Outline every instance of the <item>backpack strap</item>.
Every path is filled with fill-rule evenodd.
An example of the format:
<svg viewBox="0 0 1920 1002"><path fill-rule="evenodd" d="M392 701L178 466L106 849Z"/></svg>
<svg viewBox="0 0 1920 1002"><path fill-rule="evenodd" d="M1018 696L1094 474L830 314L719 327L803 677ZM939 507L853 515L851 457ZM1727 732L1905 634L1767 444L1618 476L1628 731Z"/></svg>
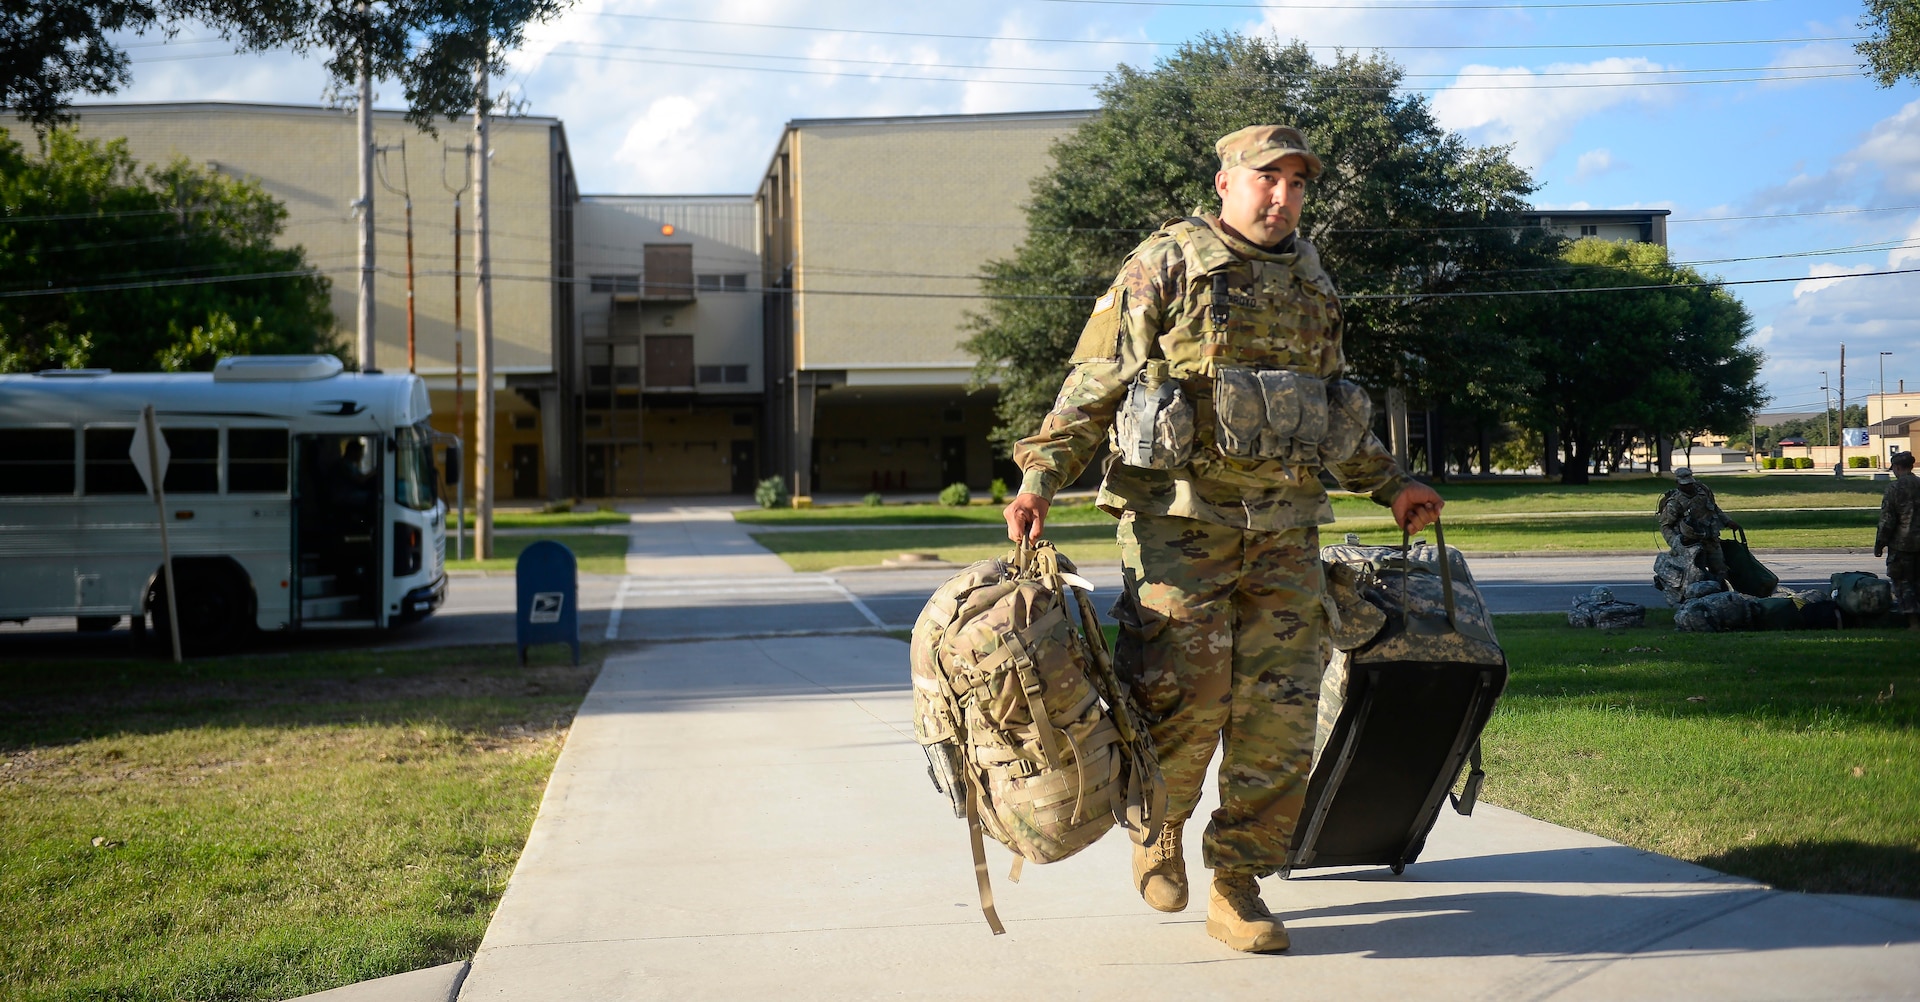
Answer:
<svg viewBox="0 0 1920 1002"><path fill-rule="evenodd" d="M968 824L970 845L978 892L984 917L995 935L1001 935L1006 932L995 907L985 853L979 805L981 795L971 769L965 771L968 790L966 806L966 819Z"/></svg>
<svg viewBox="0 0 1920 1002"><path fill-rule="evenodd" d="M1486 775L1483 766L1481 740L1476 739L1470 751L1470 770L1461 794L1451 795L1455 810L1462 815L1471 815Z"/></svg>
<svg viewBox="0 0 1920 1002"><path fill-rule="evenodd" d="M1017 633L1001 634L1002 646L974 666L977 672L988 673L1009 661L1018 679L1049 768L1060 768L1065 762L1060 752L1060 737L1044 705L1044 690L1031 657ZM1054 609L1028 624L1027 630L1041 632L1052 629L1056 622L1066 622L1064 608L1057 604Z"/></svg>

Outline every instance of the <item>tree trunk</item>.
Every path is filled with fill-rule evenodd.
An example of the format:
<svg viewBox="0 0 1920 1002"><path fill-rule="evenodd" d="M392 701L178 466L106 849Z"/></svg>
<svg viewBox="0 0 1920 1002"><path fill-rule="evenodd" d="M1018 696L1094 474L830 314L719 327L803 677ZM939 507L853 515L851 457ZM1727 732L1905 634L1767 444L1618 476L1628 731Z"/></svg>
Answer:
<svg viewBox="0 0 1920 1002"><path fill-rule="evenodd" d="M1670 450L1670 438L1664 434L1656 434L1653 439L1654 449L1657 459L1657 471L1661 473L1670 473L1672 469Z"/></svg>
<svg viewBox="0 0 1920 1002"><path fill-rule="evenodd" d="M1484 476L1491 474L1491 459L1492 437L1491 429L1484 423L1479 426L1477 449L1479 473Z"/></svg>
<svg viewBox="0 0 1920 1002"><path fill-rule="evenodd" d="M1431 474L1437 482L1444 483L1448 482L1449 466L1449 456L1445 438L1444 419L1444 412L1437 408L1426 411L1426 425L1428 437L1428 455Z"/></svg>
<svg viewBox="0 0 1920 1002"><path fill-rule="evenodd" d="M1560 457L1560 437L1557 428L1548 428L1543 433L1544 444L1543 469L1543 474L1550 477L1560 475L1562 468Z"/></svg>
<svg viewBox="0 0 1920 1002"><path fill-rule="evenodd" d="M1575 432L1571 437L1572 453L1562 470L1560 483L1572 485L1584 485L1590 483L1590 474L1593 452L1593 443L1589 434Z"/></svg>

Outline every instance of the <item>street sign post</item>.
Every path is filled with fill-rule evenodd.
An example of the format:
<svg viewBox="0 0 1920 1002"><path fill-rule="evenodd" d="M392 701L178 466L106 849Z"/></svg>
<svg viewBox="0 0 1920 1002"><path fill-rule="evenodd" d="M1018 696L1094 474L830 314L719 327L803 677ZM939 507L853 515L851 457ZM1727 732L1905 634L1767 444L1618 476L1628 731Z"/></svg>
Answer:
<svg viewBox="0 0 1920 1002"><path fill-rule="evenodd" d="M128 455L157 505L159 533L163 562L163 576L167 599L166 607L173 659L176 664L182 661L181 640L178 625L176 586L168 535L163 485L170 458L170 451L157 425L154 407L150 404L143 408L141 422L135 429Z"/></svg>
<svg viewBox="0 0 1920 1002"><path fill-rule="evenodd" d="M563 643L570 645L574 664L579 665L580 648L578 627L577 560L570 549L555 541L537 541L523 550L516 562L516 641L521 664L526 665L528 646L539 643Z"/></svg>

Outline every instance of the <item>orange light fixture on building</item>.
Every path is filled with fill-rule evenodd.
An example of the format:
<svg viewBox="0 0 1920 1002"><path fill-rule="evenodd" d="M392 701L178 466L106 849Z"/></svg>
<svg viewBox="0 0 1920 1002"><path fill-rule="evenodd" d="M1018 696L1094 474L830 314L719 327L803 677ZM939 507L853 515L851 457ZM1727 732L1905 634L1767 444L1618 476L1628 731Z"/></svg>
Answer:
<svg viewBox="0 0 1920 1002"><path fill-rule="evenodd" d="M660 231L663 236L672 236L676 231L675 226L670 223L662 224Z"/></svg>

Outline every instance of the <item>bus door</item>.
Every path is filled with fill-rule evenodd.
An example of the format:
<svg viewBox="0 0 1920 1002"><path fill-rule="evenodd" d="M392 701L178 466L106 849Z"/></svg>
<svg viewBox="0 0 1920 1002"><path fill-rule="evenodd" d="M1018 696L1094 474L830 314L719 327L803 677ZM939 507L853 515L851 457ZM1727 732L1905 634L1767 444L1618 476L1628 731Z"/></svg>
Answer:
<svg viewBox="0 0 1920 1002"><path fill-rule="evenodd" d="M296 467L294 532L298 621L306 627L379 625L382 606L381 517L384 505L382 468L385 451L381 434L331 435L306 434L295 436Z"/></svg>

